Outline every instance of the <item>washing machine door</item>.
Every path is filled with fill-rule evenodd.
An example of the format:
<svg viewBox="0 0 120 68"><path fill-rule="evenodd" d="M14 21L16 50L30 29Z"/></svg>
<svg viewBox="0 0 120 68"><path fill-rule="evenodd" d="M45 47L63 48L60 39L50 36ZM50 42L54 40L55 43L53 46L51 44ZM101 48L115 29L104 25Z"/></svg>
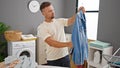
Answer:
<svg viewBox="0 0 120 68"><path fill-rule="evenodd" d="M31 49L27 48L24 48L20 50L17 52L17 57L19 57L25 55L28 57L35 58L33 53Z"/></svg>

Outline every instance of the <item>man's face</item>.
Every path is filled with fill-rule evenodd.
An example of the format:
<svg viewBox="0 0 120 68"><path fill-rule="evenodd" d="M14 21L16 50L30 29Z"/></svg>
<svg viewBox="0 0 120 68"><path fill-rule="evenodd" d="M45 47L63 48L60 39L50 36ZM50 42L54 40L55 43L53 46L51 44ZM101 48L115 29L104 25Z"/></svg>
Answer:
<svg viewBox="0 0 120 68"><path fill-rule="evenodd" d="M46 6L43 10L42 8L42 13L45 17L45 18L49 19L53 19L55 15L54 9L52 5L51 5L47 7Z"/></svg>

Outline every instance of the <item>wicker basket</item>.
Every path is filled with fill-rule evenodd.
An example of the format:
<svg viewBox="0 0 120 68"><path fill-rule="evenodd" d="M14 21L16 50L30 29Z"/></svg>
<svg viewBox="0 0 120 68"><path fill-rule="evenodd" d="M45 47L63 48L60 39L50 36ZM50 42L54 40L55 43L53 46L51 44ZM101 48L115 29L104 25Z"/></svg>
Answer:
<svg viewBox="0 0 120 68"><path fill-rule="evenodd" d="M21 39L22 32L18 31L5 31L4 36L5 34L5 39L8 41L20 41Z"/></svg>

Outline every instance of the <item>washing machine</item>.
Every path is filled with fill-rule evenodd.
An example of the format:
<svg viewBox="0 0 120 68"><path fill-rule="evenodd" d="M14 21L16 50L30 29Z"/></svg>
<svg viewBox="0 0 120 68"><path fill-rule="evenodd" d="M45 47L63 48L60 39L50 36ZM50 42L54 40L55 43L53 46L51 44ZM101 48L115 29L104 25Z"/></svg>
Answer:
<svg viewBox="0 0 120 68"><path fill-rule="evenodd" d="M35 56L36 58L35 53L36 53L35 50L36 52L35 48L36 50L35 46L36 48L35 40L30 40L32 41L22 41L12 42L8 42L8 56L15 56L19 58L21 56L26 55L28 57L32 57L35 61Z"/></svg>

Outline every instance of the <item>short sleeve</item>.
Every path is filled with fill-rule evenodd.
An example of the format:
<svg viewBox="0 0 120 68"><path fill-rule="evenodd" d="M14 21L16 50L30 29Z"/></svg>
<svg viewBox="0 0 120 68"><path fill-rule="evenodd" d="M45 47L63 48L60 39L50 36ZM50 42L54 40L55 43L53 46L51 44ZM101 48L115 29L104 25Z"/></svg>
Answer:
<svg viewBox="0 0 120 68"><path fill-rule="evenodd" d="M61 23L65 26L68 26L68 19L66 18L60 18L58 19L60 23Z"/></svg>
<svg viewBox="0 0 120 68"><path fill-rule="evenodd" d="M47 29L46 28L45 29L42 25L38 27L37 32L37 36L43 39L43 41L47 40L45 39L51 36Z"/></svg>

